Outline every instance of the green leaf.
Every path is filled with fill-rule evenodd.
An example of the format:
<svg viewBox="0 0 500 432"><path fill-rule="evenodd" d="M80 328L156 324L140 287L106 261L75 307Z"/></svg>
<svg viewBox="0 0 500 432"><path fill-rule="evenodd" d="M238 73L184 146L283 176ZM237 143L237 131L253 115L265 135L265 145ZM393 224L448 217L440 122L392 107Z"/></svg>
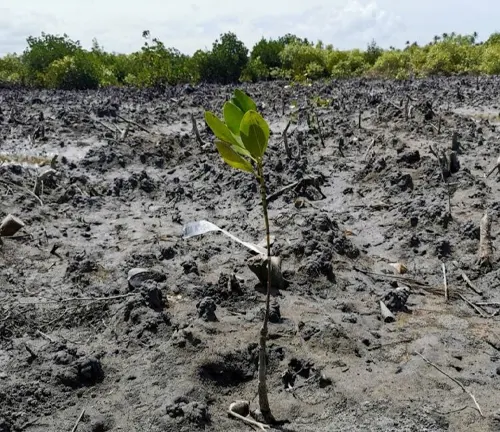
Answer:
<svg viewBox="0 0 500 432"><path fill-rule="evenodd" d="M225 142L217 140L215 143L220 155L225 162L230 166L234 168L245 172L254 173L253 167L250 162L239 155L231 145Z"/></svg>
<svg viewBox="0 0 500 432"><path fill-rule="evenodd" d="M237 152L244 156L251 156L248 150L246 150L241 139L238 135L233 134L226 124L223 122L211 112L205 112L205 118L206 122L217 138L222 141L234 146Z"/></svg>
<svg viewBox="0 0 500 432"><path fill-rule="evenodd" d="M236 145L239 145L235 138L226 124L211 112L205 112L205 118L206 122L216 137L225 142Z"/></svg>
<svg viewBox="0 0 500 432"><path fill-rule="evenodd" d="M264 154L267 148L270 132L268 125L261 115L254 111L248 111L243 118L240 125L240 136L245 147L250 153L253 158L260 159Z"/></svg>
<svg viewBox="0 0 500 432"><path fill-rule="evenodd" d="M226 124L233 134L239 135L240 128L240 124L244 114L242 110L232 102L228 100L224 105L223 111Z"/></svg>
<svg viewBox="0 0 500 432"><path fill-rule="evenodd" d="M252 110L256 111L257 109L255 102L247 95L245 93L238 89L236 89L233 96L232 101L237 107L241 109L244 114L248 111Z"/></svg>

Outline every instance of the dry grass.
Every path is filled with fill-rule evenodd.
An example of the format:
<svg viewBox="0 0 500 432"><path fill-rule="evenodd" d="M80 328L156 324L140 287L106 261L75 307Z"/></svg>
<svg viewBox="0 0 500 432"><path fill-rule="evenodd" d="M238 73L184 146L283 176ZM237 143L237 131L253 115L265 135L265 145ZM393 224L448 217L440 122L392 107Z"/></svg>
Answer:
<svg viewBox="0 0 500 432"><path fill-rule="evenodd" d="M41 166L50 165L52 157L45 156L41 156L22 154L0 154L0 164L7 163L14 163L36 165Z"/></svg>
<svg viewBox="0 0 500 432"><path fill-rule="evenodd" d="M498 114L493 113L489 112L491 113L475 113L471 115L471 117L477 120L499 121L500 121L500 113Z"/></svg>

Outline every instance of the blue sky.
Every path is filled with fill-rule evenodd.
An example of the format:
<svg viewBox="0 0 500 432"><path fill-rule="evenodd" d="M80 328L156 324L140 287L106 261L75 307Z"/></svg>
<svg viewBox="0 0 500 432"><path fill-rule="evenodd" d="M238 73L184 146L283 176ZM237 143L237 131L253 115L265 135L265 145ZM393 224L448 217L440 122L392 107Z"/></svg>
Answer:
<svg viewBox="0 0 500 432"><path fill-rule="evenodd" d="M94 36L108 51L127 52L138 50L142 44L142 30L150 30L152 36L160 38L167 46L173 46L189 55L199 48L210 48L213 41L223 32L233 31L249 48L262 37L278 37L289 32L315 41L319 39L340 48L364 48L373 37L381 46L403 46L406 40L422 43L429 41L434 35L445 32L470 33L477 30L481 39L487 38L492 32L500 31L500 3L492 0L372 0L253 0L249 2L230 0L190 0L184 1L156 0L0 0L0 55L10 52L22 52L26 45L26 36L39 35L42 31L55 34L67 33L72 39L80 40L84 47L89 47Z"/></svg>

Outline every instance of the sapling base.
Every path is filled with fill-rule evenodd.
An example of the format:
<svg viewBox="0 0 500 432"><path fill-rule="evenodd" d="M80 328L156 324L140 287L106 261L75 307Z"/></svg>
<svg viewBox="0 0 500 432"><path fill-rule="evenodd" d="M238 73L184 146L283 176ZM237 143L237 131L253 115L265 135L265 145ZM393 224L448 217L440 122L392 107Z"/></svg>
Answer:
<svg viewBox="0 0 500 432"><path fill-rule="evenodd" d="M258 393L260 410L263 417L267 423L274 423L275 420L271 412L268 398L267 381L267 364L266 360L268 329L270 306L272 271L271 249L270 238L270 230L267 206L267 196L263 171L262 162L258 166L258 172L262 204L266 231L267 255L267 287L265 313L264 320L259 340L259 369L258 373L259 377Z"/></svg>
<svg viewBox="0 0 500 432"><path fill-rule="evenodd" d="M248 259L247 264L249 268L257 277L262 285L267 291L268 273L268 259L266 255L261 255L259 254ZM275 291L283 289L286 287L286 281L283 276L281 269L281 258L276 256L270 256L271 268L271 284Z"/></svg>

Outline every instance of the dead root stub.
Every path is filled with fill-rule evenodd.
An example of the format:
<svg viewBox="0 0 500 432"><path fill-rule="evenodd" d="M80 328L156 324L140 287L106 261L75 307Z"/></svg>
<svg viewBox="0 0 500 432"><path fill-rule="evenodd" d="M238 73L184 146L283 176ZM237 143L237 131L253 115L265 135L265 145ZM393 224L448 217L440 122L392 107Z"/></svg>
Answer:
<svg viewBox="0 0 500 432"><path fill-rule="evenodd" d="M15 235L15 234L26 225L22 221L9 213L0 224L0 236L4 236L7 237Z"/></svg>
<svg viewBox="0 0 500 432"><path fill-rule="evenodd" d="M493 251L492 241L491 236L491 216L486 211L480 223L480 239L478 259L478 265L481 267L490 267L491 269L492 262L491 262Z"/></svg>

